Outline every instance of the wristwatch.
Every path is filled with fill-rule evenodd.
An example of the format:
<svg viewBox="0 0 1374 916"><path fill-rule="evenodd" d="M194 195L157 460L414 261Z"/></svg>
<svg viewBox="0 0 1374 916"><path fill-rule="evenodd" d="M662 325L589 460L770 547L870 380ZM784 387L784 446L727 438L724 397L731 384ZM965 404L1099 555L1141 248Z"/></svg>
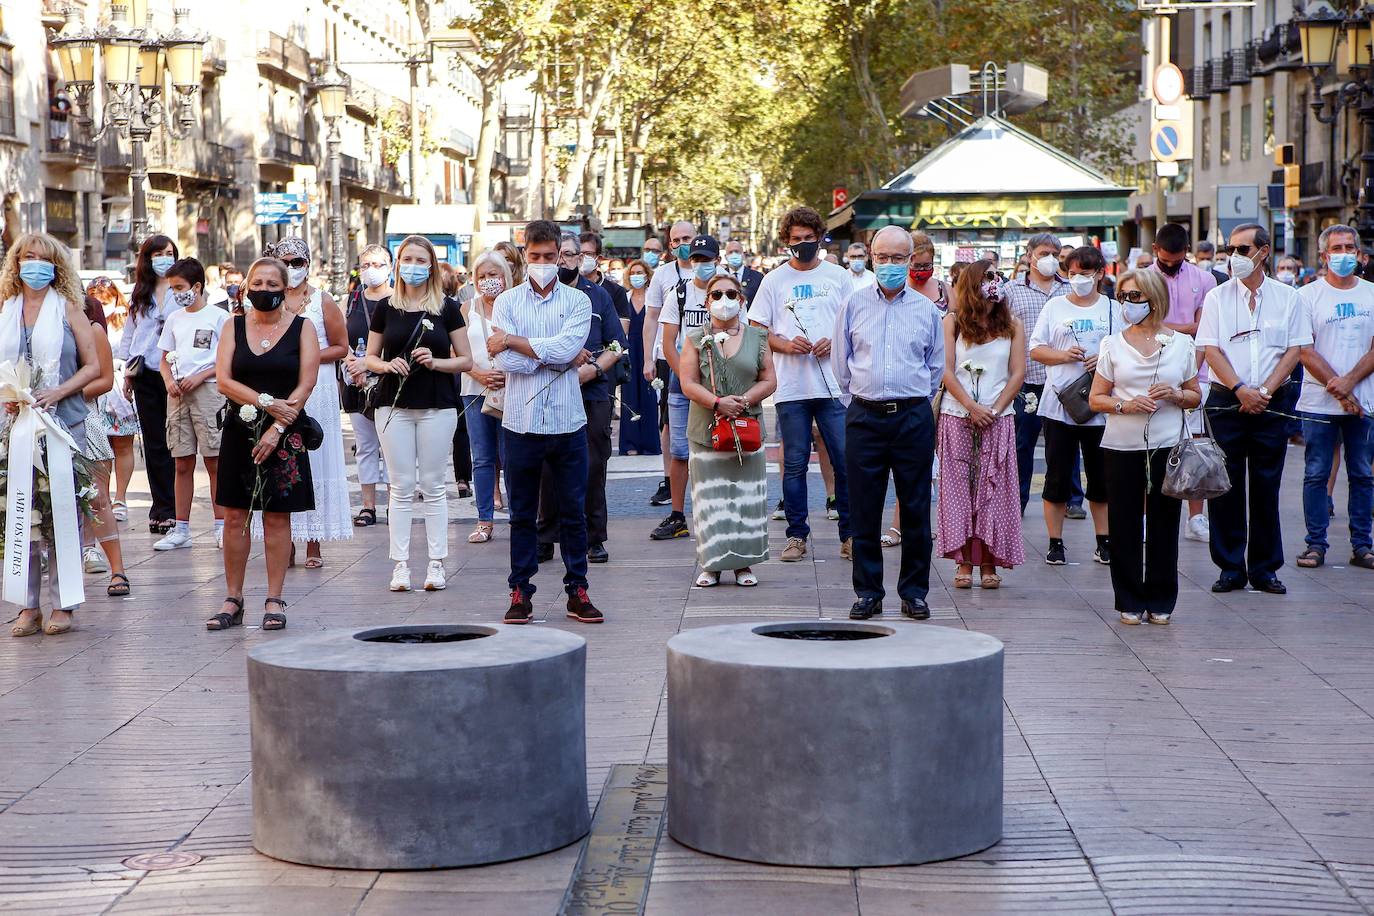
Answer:
<svg viewBox="0 0 1374 916"><path fill-rule="evenodd" d="M280 434L278 435L283 435L286 431L286 427L279 423L273 423L273 428Z"/></svg>
<svg viewBox="0 0 1374 916"><path fill-rule="evenodd" d="M257 401L259 406L264 409L270 408L275 402L275 397L267 393L262 393L258 395Z"/></svg>
<svg viewBox="0 0 1374 916"><path fill-rule="evenodd" d="M1115 403L1114 409L1117 414L1123 414L1123 402L1119 400Z"/></svg>
<svg viewBox="0 0 1374 916"><path fill-rule="evenodd" d="M1262 385L1257 389L1260 394L1266 397L1269 397L1271 393L1266 385Z"/></svg>
<svg viewBox="0 0 1374 916"><path fill-rule="evenodd" d="M600 365L594 363L595 372L596 378L605 378L605 374L604 371Z"/></svg>

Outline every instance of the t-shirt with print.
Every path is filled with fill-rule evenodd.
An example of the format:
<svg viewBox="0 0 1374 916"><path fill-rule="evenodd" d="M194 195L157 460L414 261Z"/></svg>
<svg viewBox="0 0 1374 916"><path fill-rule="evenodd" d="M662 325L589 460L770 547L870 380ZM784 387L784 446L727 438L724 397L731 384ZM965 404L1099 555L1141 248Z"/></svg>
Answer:
<svg viewBox="0 0 1374 916"><path fill-rule="evenodd" d="M833 336L837 313L853 288L852 271L822 260L815 268L803 271L784 263L765 276L748 314L749 319L779 336L790 340L802 334L814 343ZM782 402L837 397L840 393L829 359L819 359L813 354L794 354L774 353L774 362L777 379L776 403Z"/></svg>
<svg viewBox="0 0 1374 916"><path fill-rule="evenodd" d="M1066 351L1077 345L1090 357L1098 354L1102 340L1109 334L1120 330L1123 323L1119 314L1114 312L1112 300L1100 295L1091 306L1077 306L1062 295L1048 300L1040 313L1028 343L1028 351L1042 345ZM1070 424L1074 423L1055 393L1066 388L1085 372L1083 363L1071 362L1046 366L1046 386L1037 410L1042 417ZM1104 425L1105 419L1100 413L1083 425Z"/></svg>
<svg viewBox="0 0 1374 916"><path fill-rule="evenodd" d="M399 356L409 358L414 349L421 346L427 347L437 359L452 357L451 332L466 326L457 301L446 296L438 316L422 310L411 311L399 309L388 300L375 303L370 330L382 334L382 358L387 362ZM452 408L457 406L459 389L452 374L439 372L413 363L403 385L398 374L388 372L379 377L378 405L413 409ZM417 326L427 319L432 326L417 333Z"/></svg>
<svg viewBox="0 0 1374 916"><path fill-rule="evenodd" d="M685 302L680 310L677 296L671 284L660 317L660 346L663 325L677 325L676 350L681 352L686 332L705 326L709 321L709 312L706 305L705 290L693 281L689 281L685 288ZM669 383L669 393L681 394L680 382L676 373L672 373Z"/></svg>
<svg viewBox="0 0 1374 916"><path fill-rule="evenodd" d="M214 365L222 327L228 320L229 314L221 309L206 305L193 312L186 309L178 309L167 316L157 346L168 354L168 364L175 362L172 373L176 379L183 379Z"/></svg>
<svg viewBox="0 0 1374 916"><path fill-rule="evenodd" d="M681 267L674 258L656 268L651 278L645 294L645 308L665 310L669 304L677 302L679 285L687 292L692 286L692 269ZM661 338L661 328L655 328L653 355L654 360L663 358ZM658 320L661 324L664 319L661 310ZM679 351L681 345L679 336Z"/></svg>
<svg viewBox="0 0 1374 916"><path fill-rule="evenodd" d="M1297 291L1314 340L1313 348L1339 376L1349 372L1363 355L1369 351L1374 340L1374 284L1359 278L1352 289L1339 289L1324 279L1319 279ZM1344 414L1343 408L1310 373L1305 373L1297 406L1299 411L1331 415ZM1374 404L1374 384L1367 378L1360 382L1352 393L1366 409Z"/></svg>

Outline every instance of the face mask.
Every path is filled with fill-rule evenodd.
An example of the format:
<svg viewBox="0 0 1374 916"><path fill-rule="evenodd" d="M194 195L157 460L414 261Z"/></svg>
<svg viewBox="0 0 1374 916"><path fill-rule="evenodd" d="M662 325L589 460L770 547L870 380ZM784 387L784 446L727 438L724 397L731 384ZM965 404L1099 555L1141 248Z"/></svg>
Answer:
<svg viewBox="0 0 1374 916"><path fill-rule="evenodd" d="M1001 292L1000 285L995 281L986 281L979 287L983 297L989 301L995 303L1001 301Z"/></svg>
<svg viewBox="0 0 1374 916"><path fill-rule="evenodd" d="M693 268L696 279L704 283L708 281L714 277L717 271L717 266L715 262L696 263Z"/></svg>
<svg viewBox="0 0 1374 916"><path fill-rule="evenodd" d="M1054 255L1046 255L1035 261L1035 267L1038 273L1045 278L1052 278L1056 276L1060 266L1058 258Z"/></svg>
<svg viewBox="0 0 1374 916"><path fill-rule="evenodd" d="M1354 273L1358 266L1358 259L1355 253L1337 253L1328 256L1328 269L1335 275L1342 278L1347 277Z"/></svg>
<svg viewBox="0 0 1374 916"><path fill-rule="evenodd" d="M727 262L732 270L738 270L743 264L743 257L742 253L736 252L727 254Z"/></svg>
<svg viewBox="0 0 1374 916"><path fill-rule="evenodd" d="M527 274L536 286L543 288L548 287L558 277L559 269L556 264L540 263L527 265Z"/></svg>
<svg viewBox="0 0 1374 916"><path fill-rule="evenodd" d="M1095 277L1088 275L1075 275L1070 277L1068 282L1073 293L1081 297L1085 297L1089 295L1096 289L1097 283Z"/></svg>
<svg viewBox="0 0 1374 916"><path fill-rule="evenodd" d="M909 270L909 275L912 281L917 284L922 284L930 280L934 273L933 269L913 270Z"/></svg>
<svg viewBox="0 0 1374 916"><path fill-rule="evenodd" d="M1238 280L1243 280L1249 277L1253 273L1256 268L1255 262L1250 257L1237 253L1231 255L1229 259L1229 264L1231 276Z"/></svg>
<svg viewBox="0 0 1374 916"><path fill-rule="evenodd" d="M1142 321L1150 314L1151 308L1150 303L1147 301L1138 303L1126 302L1122 302L1122 314L1125 321L1131 325L1137 325Z"/></svg>
<svg viewBox="0 0 1374 916"><path fill-rule="evenodd" d="M651 270L656 268L660 262L660 252L649 250L643 252L643 259L645 263Z"/></svg>
<svg viewBox="0 0 1374 916"><path fill-rule="evenodd" d="M907 270L905 264L880 264L875 267L876 282L884 289L891 291L900 289L906 283Z"/></svg>
<svg viewBox="0 0 1374 916"><path fill-rule="evenodd" d="M577 267L565 267L559 266L557 275L560 282L569 285L575 285L577 279L579 275Z"/></svg>
<svg viewBox="0 0 1374 916"><path fill-rule="evenodd" d="M1156 265L1161 272L1168 276L1176 276L1181 270L1183 262L1180 261L1172 265L1166 264L1158 259L1156 259Z"/></svg>
<svg viewBox="0 0 1374 916"><path fill-rule="evenodd" d="M263 290L249 290L246 295L250 303L255 310L262 312L269 312L274 311L281 306L284 296L281 291Z"/></svg>
<svg viewBox="0 0 1374 916"><path fill-rule="evenodd" d="M820 244L817 240L816 241L803 242L790 246L789 250L792 256L800 263L806 264L815 260L820 248Z"/></svg>
<svg viewBox="0 0 1374 916"><path fill-rule="evenodd" d="M1290 286L1294 284L1296 280L1296 275L1294 271L1288 270L1281 270L1276 273L1276 279L1280 282Z"/></svg>
<svg viewBox="0 0 1374 916"><path fill-rule="evenodd" d="M849 269L856 274L861 274L864 272L866 265L866 259L862 258L854 258L849 260Z"/></svg>
<svg viewBox="0 0 1374 916"><path fill-rule="evenodd" d="M55 276L55 265L51 262L43 260L27 260L21 262L19 268L20 278L29 288L36 291L45 289L51 284Z"/></svg>
<svg viewBox="0 0 1374 916"><path fill-rule="evenodd" d="M1210 271L1213 267L1214 262L1210 259L1201 259L1196 262L1196 266L1200 269L1206 271Z"/></svg>
<svg viewBox="0 0 1374 916"><path fill-rule="evenodd" d="M360 277L365 286L372 288L378 287L387 283L390 278L390 269L386 267L374 266L365 267L361 272Z"/></svg>
<svg viewBox="0 0 1374 916"><path fill-rule="evenodd" d="M175 260L172 256L164 255L159 255L151 257L151 266L155 273L160 277L164 277L167 271L173 264Z"/></svg>
<svg viewBox="0 0 1374 916"><path fill-rule="evenodd" d="M182 291L173 292L173 300L177 307L182 308L188 308L195 302L197 295L195 291L190 289Z"/></svg>
<svg viewBox="0 0 1374 916"><path fill-rule="evenodd" d="M584 275L589 275L597 271L598 263L596 256L587 255L583 255L580 264L580 273Z"/></svg>
<svg viewBox="0 0 1374 916"><path fill-rule="evenodd" d="M238 297L240 289L240 284L231 284L226 287L226 293L228 298L236 300Z"/></svg>
<svg viewBox="0 0 1374 916"><path fill-rule="evenodd" d="M630 285L635 289L643 289L647 284L648 276L642 273L631 274L629 278Z"/></svg>
<svg viewBox="0 0 1374 916"><path fill-rule="evenodd" d="M731 300L727 298L723 298L715 302L710 307L710 312L713 318L722 321L726 321L733 320L740 312L739 299Z"/></svg>
<svg viewBox="0 0 1374 916"><path fill-rule="evenodd" d="M678 244L674 250L676 257L680 260L686 260L690 257L691 249L690 243Z"/></svg>
<svg viewBox="0 0 1374 916"><path fill-rule="evenodd" d="M290 288L296 288L306 281L308 274L309 267L302 268L288 268L288 284Z"/></svg>
<svg viewBox="0 0 1374 916"><path fill-rule="evenodd" d="M499 277L488 277L477 281L477 287L482 294L492 299L505 290L505 283L503 279Z"/></svg>
<svg viewBox="0 0 1374 916"><path fill-rule="evenodd" d="M413 287L422 285L429 279L431 271L429 265L411 264L402 264L398 269L399 276L407 285Z"/></svg>

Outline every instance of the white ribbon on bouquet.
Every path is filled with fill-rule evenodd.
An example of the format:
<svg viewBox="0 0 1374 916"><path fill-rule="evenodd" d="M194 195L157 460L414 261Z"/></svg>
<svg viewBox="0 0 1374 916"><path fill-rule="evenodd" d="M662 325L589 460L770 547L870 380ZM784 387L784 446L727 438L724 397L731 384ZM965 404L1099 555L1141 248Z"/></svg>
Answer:
<svg viewBox="0 0 1374 916"><path fill-rule="evenodd" d="M51 523L55 541L52 561L58 577L58 607L71 608L84 602L75 472L73 455L79 449L65 427L46 411L35 407L28 363L21 360L17 365L7 360L0 362L0 409L11 410L17 405L17 413L12 419L6 463L9 470L4 537L3 599L23 608L27 601L30 555L36 499L35 474L28 472L29 467L44 472L42 442L46 439L48 464L46 471L51 499Z"/></svg>

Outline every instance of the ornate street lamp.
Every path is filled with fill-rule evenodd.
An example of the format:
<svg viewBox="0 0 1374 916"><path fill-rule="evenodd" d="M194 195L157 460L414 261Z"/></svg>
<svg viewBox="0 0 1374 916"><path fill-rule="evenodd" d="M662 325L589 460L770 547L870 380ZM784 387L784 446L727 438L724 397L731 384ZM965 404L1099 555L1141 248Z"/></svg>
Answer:
<svg viewBox="0 0 1374 916"><path fill-rule="evenodd" d="M327 138L328 173L330 185L329 235L330 239L330 272L334 295L341 299L346 292L347 282L342 194L340 173L341 161L341 138L339 125L344 112L350 83L348 77L340 73L331 59L325 69L313 83L328 130Z"/></svg>

